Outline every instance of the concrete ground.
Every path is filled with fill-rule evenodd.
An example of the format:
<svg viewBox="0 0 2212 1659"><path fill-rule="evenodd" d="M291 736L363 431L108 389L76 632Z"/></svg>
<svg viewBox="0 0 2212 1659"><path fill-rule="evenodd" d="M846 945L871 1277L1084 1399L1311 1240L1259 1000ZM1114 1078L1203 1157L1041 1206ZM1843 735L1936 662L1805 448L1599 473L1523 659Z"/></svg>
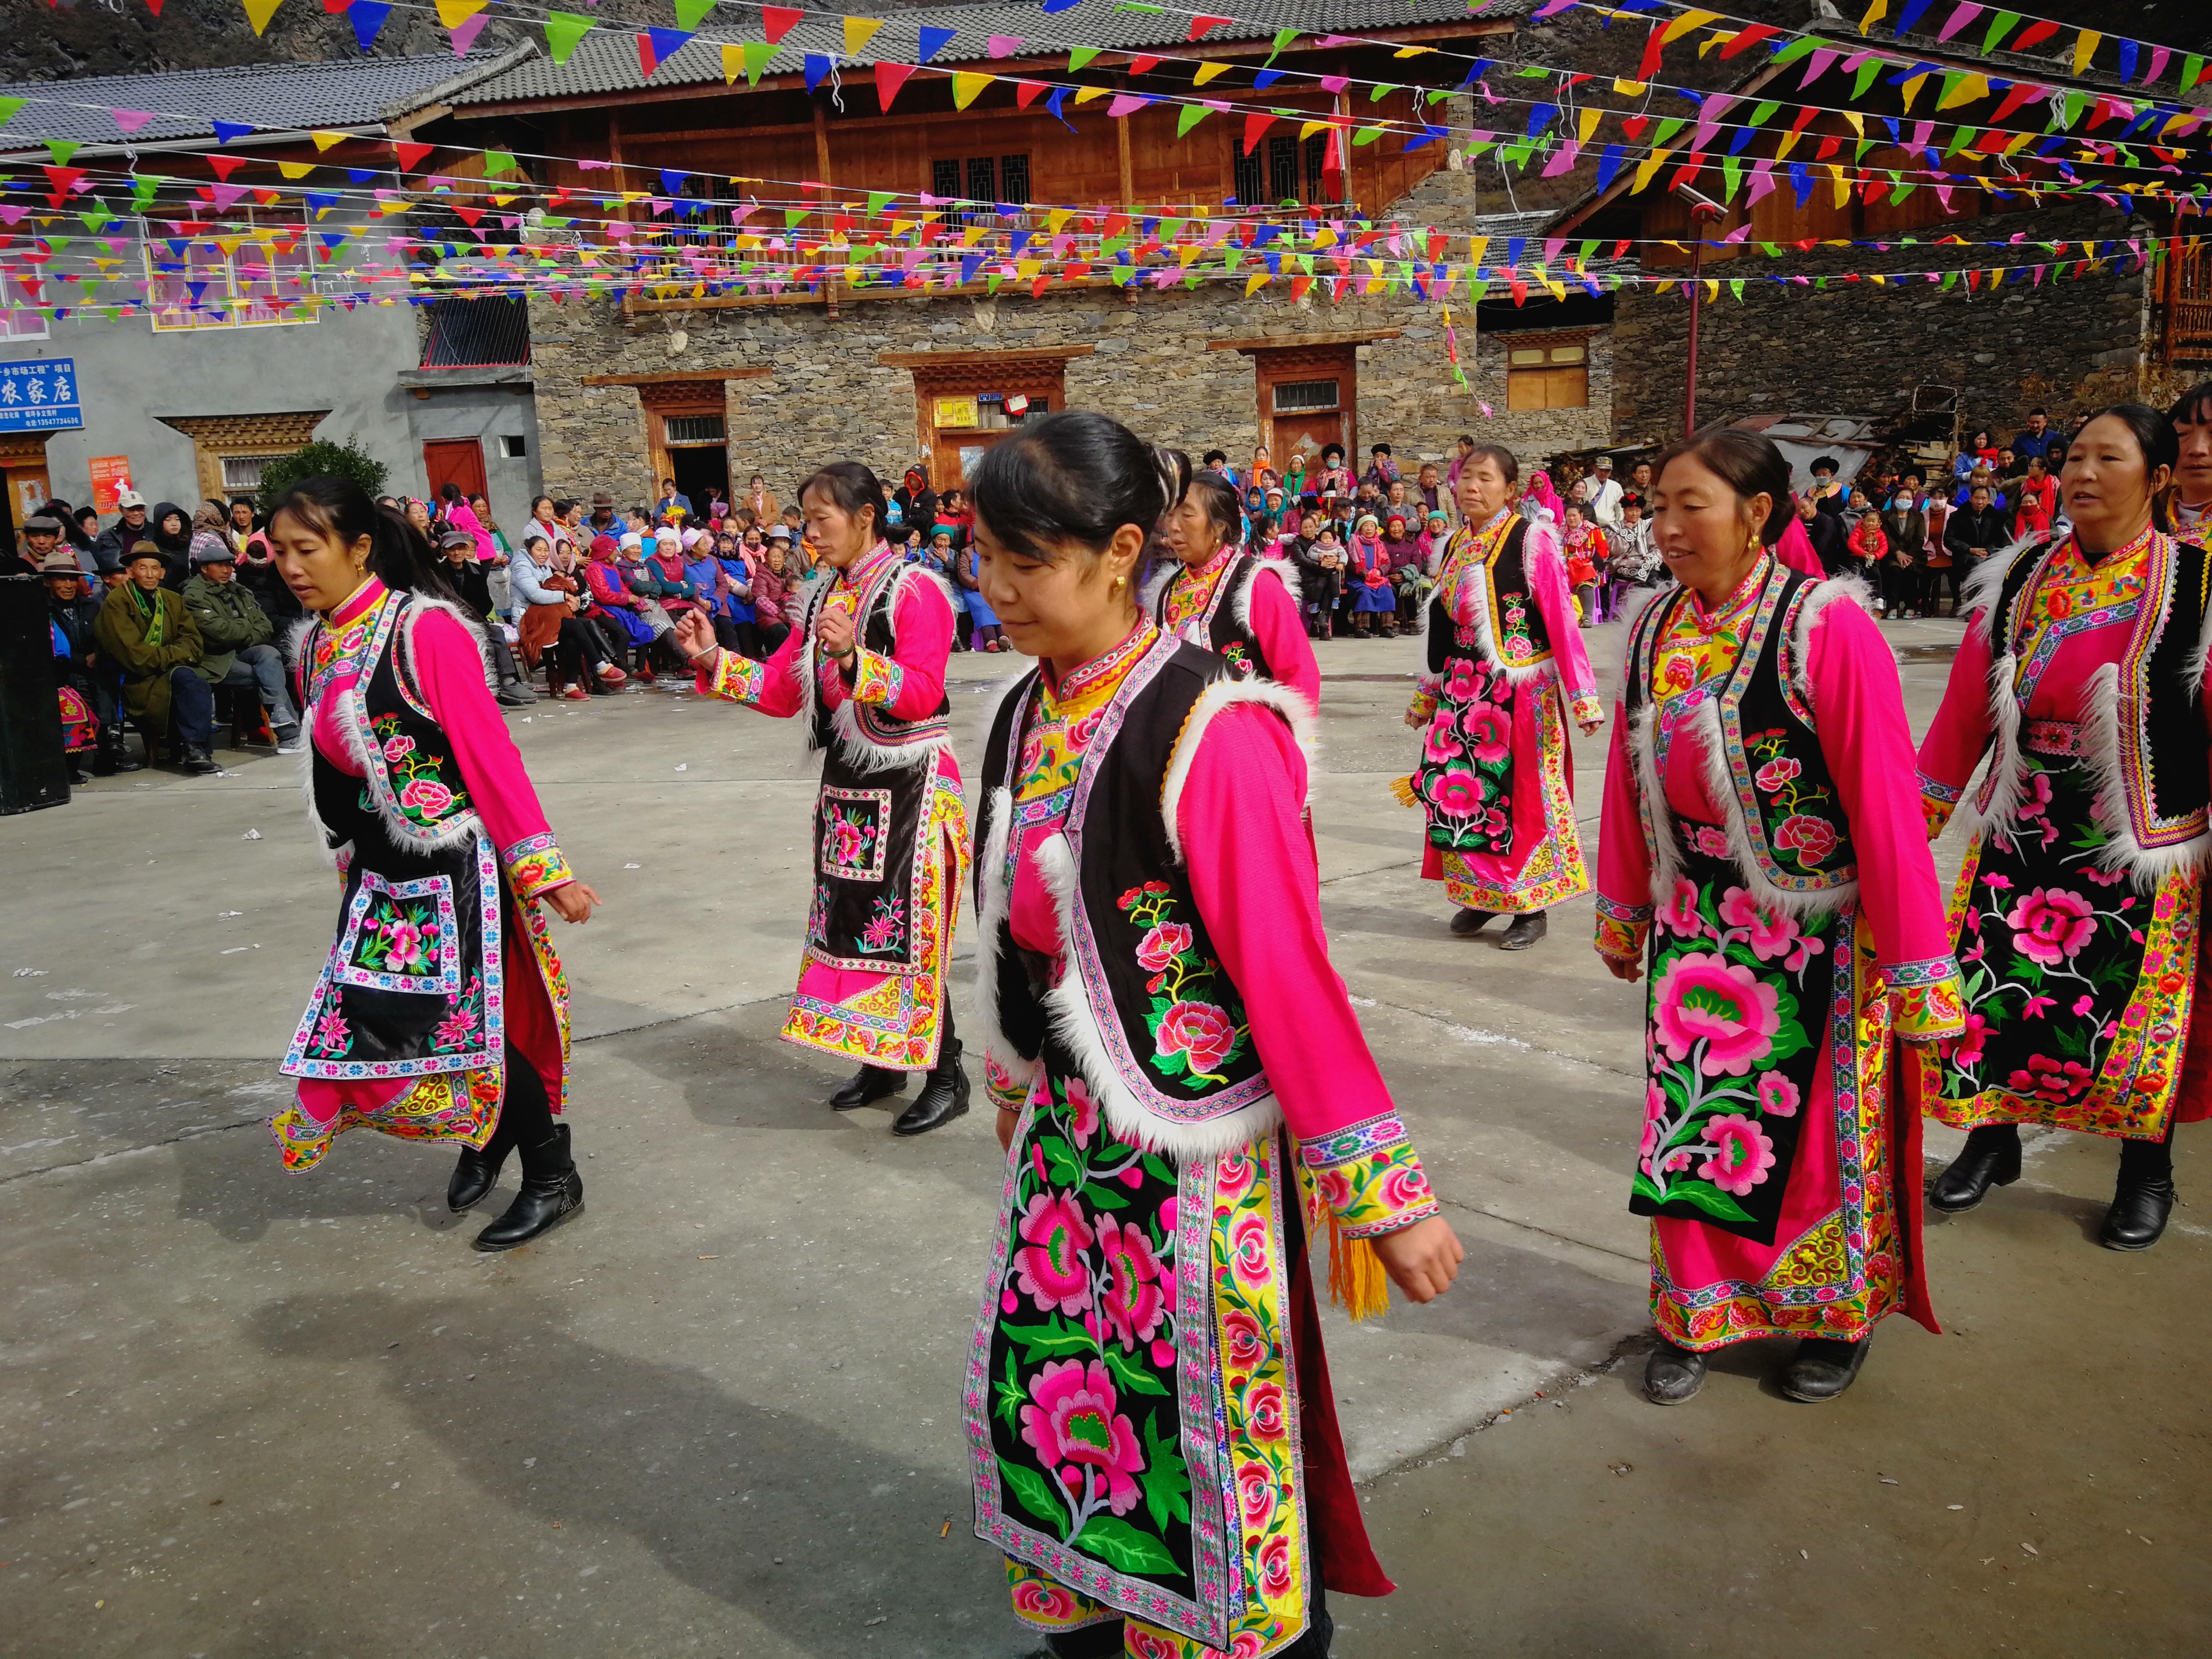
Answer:
<svg viewBox="0 0 2212 1659"><path fill-rule="evenodd" d="M284 1176L260 1122L281 1092L273 1071L330 935L332 889L303 828L294 762L240 757L214 779L146 774L96 783L65 808L0 822L0 1629L9 1656L932 1656L1006 1659L1024 1651L995 1558L972 1538L957 1401L998 1163L986 1112L910 1145L889 1137L887 1112L827 1110L835 1070L775 1041L804 913L811 775L792 726L660 689L509 720L566 849L608 908L560 939L577 994L575 1130L589 1208L540 1244L495 1258L466 1249L514 1183L469 1218L444 1211L448 1154L356 1133L309 1176ZM2212 1260L2187 1208L2154 1254L2118 1257L2089 1243L2112 1180L2107 1148L2051 1138L1983 1212L1931 1230L1931 1269L1948 1337L1888 1326L1858 1388L1830 1408L1790 1406L1760 1379L1773 1355L1735 1350L1692 1406L1663 1413L1635 1395L1646 1310L1643 1225L1626 1210L1639 1094L1639 1000L1589 953L1590 902L1560 907L1548 942L1520 957L1447 935L1442 892L1418 881L1417 820L1386 787L1410 765L1411 641L1328 644L1315 809L1334 955L1470 1257L1451 1296L1330 1335L1341 1418L1396 1597L1339 1603L1340 1653L1792 1654L2182 1653L2212 1646L2203 1549L2206 1414L2192 1375ZM1893 626L1916 729L1932 714L1958 630L1931 622ZM1018 660L954 659L963 754L973 763L990 690ZM1602 746L1577 746L1584 842L1594 859ZM1620 641L1611 628L1588 635L1610 682Z"/></svg>

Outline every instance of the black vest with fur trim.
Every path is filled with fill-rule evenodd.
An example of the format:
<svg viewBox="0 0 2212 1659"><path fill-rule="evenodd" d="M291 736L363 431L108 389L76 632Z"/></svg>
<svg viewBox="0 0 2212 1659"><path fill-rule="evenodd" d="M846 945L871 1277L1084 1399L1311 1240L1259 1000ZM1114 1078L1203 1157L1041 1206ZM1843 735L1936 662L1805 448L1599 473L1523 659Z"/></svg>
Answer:
<svg viewBox="0 0 2212 1659"><path fill-rule="evenodd" d="M1528 521L1516 514L1510 521L1496 559L1486 562L1467 553L1467 566L1455 582L1440 581L1431 597L1426 629L1428 672L1441 675L1450 656L1480 658L1486 641L1493 667L1520 676L1553 661L1554 651L1542 613L1531 597L1524 560ZM1477 584L1478 617L1471 623L1461 624L1448 610L1459 580ZM1471 541L1480 532L1462 530L1460 533Z"/></svg>
<svg viewBox="0 0 2212 1659"><path fill-rule="evenodd" d="M1102 726L1085 749L1062 832L1046 841L1036 856L1058 902L1066 965L1054 983L1051 962L1019 951L1012 938L1007 905L1019 843L1013 834L1019 735L1036 702L1036 674L1025 675L1006 696L994 721L984 764L985 799L976 823L975 893L987 932L983 988L987 1046L1003 1045L1009 1059L1083 1079L1119 1134L1150 1147L1186 1156L1224 1152L1278 1121L1272 1091L1252 1041L1242 995L1224 969L1200 915L1164 808L1181 745L1202 735L1201 697L1231 674L1222 659L1201 648L1164 635L1144 655L1099 716Z"/></svg>
<svg viewBox="0 0 2212 1659"><path fill-rule="evenodd" d="M366 777L351 776L311 744L310 783L314 818L343 872L338 936L323 977L283 1067L289 1075L320 1078L404 1077L495 1066L503 1060L501 934L504 875L465 788L453 745L424 699L410 655L410 629L433 602L394 591L374 623L356 683L335 715ZM301 662L311 665L319 623L307 634ZM309 720L321 688L309 685Z"/></svg>
<svg viewBox="0 0 2212 1659"><path fill-rule="evenodd" d="M1235 558L1217 583L1202 620L1206 634L1204 643L1226 663L1231 678L1241 680L1255 676L1267 679L1275 679L1258 639L1250 628L1249 591L1263 562L1248 552ZM1179 573L1162 586L1154 606L1154 621L1165 629L1170 591L1181 578Z"/></svg>
<svg viewBox="0 0 2212 1659"><path fill-rule="evenodd" d="M1806 690L1805 625L1816 612L1812 601L1843 599L1843 592L1776 560L1755 602L1736 664L1729 672L1653 704L1650 693L1657 646L1681 608L1694 602L1689 589L1676 587L1646 606L1632 627L1627 653L1625 708L1636 766L1639 814L1656 866L1667 872L1679 860L1679 843L1662 789L1672 744L1693 729L1705 746L1708 793L1727 805L1725 827L1731 855L1757 896L1787 908L1829 910L1855 898L1857 869L1849 818L1823 753Z"/></svg>
<svg viewBox="0 0 2212 1659"><path fill-rule="evenodd" d="M2201 545L2154 532L2144 592L2129 623L2130 639L2114 682L2115 709L2095 708L2095 683L2085 689L2082 720L2088 727L2110 720L2114 726L2102 756L2094 730L2085 750L2103 775L2100 792L2108 818L2108 853L2129 854L2121 862L2152 861L2191 848L2205 837L2212 800L2212 764L2208 763L2201 680L2208 599L2212 599L2212 556ZM2006 568L1990 620L1992 704L2015 700L2023 708L2042 665L2020 653L2031 646L2021 602L2063 541L2022 549ZM1976 804L1985 814L2005 781L1999 775L2017 756L1994 757ZM2045 637L2054 647L2062 631L2054 627ZM2117 782L2120 799L2109 799Z"/></svg>
<svg viewBox="0 0 2212 1659"><path fill-rule="evenodd" d="M849 717L832 711L818 697L819 647L814 638L814 627L836 583L834 576L817 580L805 596L801 625L805 641L797 665L809 699L808 747L817 750L839 747L832 742L833 730L860 741L856 746L878 750L910 749L916 757L942 747L949 731L949 692L930 714L912 721L895 720L876 706L846 703ZM864 649L889 659L896 649L895 608L901 577L912 571L917 580L927 579L921 567L901 561L890 562L872 578L860 597L856 637ZM896 762L897 757L878 753L876 762Z"/></svg>

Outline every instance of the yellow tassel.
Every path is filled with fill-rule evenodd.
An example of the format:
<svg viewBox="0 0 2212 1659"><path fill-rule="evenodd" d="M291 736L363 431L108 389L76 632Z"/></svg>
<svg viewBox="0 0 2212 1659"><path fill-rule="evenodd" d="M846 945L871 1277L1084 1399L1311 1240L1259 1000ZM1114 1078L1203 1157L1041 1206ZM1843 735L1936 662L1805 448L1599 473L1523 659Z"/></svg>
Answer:
<svg viewBox="0 0 2212 1659"><path fill-rule="evenodd" d="M1328 1286L1332 1300L1355 1322L1387 1313L1389 1304L1388 1278L1379 1257L1368 1240L1346 1238L1333 1211L1328 1216L1330 1250Z"/></svg>
<svg viewBox="0 0 2212 1659"><path fill-rule="evenodd" d="M1419 805L1419 799L1415 790L1414 780L1412 775L1392 780L1389 787L1401 806L1410 808Z"/></svg>

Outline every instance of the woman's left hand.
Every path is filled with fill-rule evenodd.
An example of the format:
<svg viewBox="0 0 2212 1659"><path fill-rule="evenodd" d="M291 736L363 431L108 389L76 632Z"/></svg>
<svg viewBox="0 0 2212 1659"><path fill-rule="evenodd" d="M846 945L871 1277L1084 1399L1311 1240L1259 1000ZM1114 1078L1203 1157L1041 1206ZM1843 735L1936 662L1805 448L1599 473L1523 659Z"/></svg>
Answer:
<svg viewBox="0 0 2212 1659"><path fill-rule="evenodd" d="M1427 1303L1443 1293L1454 1279L1466 1251L1450 1225L1442 1216L1431 1216L1402 1229L1370 1239L1391 1279L1413 1303Z"/></svg>
<svg viewBox="0 0 2212 1659"><path fill-rule="evenodd" d="M580 880L563 884L542 896L543 899L565 922L580 924L588 921L594 908L603 902L592 889Z"/></svg>

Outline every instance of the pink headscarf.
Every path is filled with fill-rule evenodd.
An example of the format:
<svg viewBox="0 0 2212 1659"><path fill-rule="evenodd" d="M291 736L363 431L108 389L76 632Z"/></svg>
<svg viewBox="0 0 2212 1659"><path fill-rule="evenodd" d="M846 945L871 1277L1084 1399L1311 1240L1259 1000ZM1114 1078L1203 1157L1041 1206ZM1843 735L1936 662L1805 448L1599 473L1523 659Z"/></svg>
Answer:
<svg viewBox="0 0 2212 1659"><path fill-rule="evenodd" d="M1563 504L1546 472L1540 470L1531 473L1525 494L1552 514L1555 524L1564 524Z"/></svg>

